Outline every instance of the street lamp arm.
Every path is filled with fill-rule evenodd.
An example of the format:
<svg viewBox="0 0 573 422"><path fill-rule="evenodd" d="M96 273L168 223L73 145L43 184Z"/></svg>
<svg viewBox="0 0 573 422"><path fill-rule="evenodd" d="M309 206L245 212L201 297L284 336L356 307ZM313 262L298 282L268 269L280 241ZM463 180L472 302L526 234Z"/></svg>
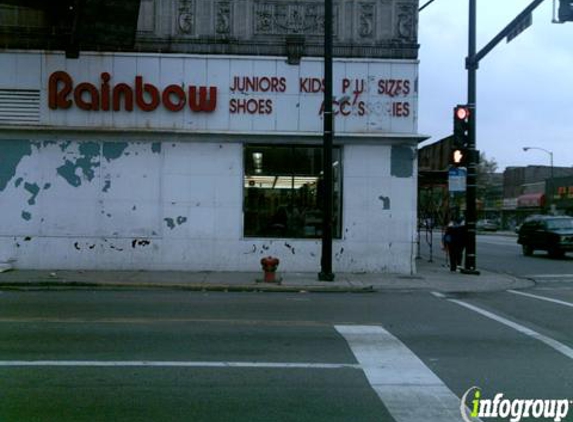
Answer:
<svg viewBox="0 0 573 422"><path fill-rule="evenodd" d="M534 149L543 151L547 153L551 156L553 155L552 151L550 151L546 149L539 147L523 147L523 151L527 151L531 149Z"/></svg>
<svg viewBox="0 0 573 422"><path fill-rule="evenodd" d="M529 147L523 147L523 151L526 152L529 150L538 150L542 151L546 153L550 156L550 169L549 186L547 186L547 181L546 184L546 192L550 193L552 195L553 188L554 182L554 171L553 152L549 150L539 147L531 147L527 146ZM554 205L552 199L549 199L550 202L553 208Z"/></svg>

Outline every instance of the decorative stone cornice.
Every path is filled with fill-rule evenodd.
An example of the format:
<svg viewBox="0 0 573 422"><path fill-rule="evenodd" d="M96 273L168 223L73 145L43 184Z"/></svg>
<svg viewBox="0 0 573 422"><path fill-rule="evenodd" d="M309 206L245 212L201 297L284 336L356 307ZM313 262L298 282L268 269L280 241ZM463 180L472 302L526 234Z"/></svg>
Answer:
<svg viewBox="0 0 573 422"><path fill-rule="evenodd" d="M122 32L114 32L113 27L105 33L105 45L91 40L87 48L98 50L155 52L170 53L260 55L289 56L289 62L297 63L299 56L322 56L324 41L324 0L129 0L139 2L139 15L134 47L122 41ZM333 48L335 57L351 57L405 59L416 59L418 54L417 30L419 0L333 0ZM54 31L44 9L38 10L36 14L27 13L25 8L11 5L10 14L19 17L11 21L7 20L4 27L0 28L0 40L4 48L61 49L70 37L64 32ZM116 27L121 28L121 20L132 18L127 16L116 19ZM104 0L119 2L128 0Z"/></svg>
<svg viewBox="0 0 573 422"><path fill-rule="evenodd" d="M155 7L141 7L140 23L146 22L146 28L153 27L154 31L139 29L136 44L136 50L188 53L266 55L287 55L287 40L299 37L304 45L304 56L323 56L324 0L231 0L223 1L201 0L141 0L155 3ZM403 58L416 58L418 53L417 34L418 0L333 0L334 54L339 57ZM149 10L153 10L155 25L150 25Z"/></svg>

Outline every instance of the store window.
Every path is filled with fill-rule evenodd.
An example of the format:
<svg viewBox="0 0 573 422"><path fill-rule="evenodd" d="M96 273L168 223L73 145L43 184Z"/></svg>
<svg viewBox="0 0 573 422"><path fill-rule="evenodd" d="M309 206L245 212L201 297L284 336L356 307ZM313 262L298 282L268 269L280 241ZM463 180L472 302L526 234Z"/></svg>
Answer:
<svg viewBox="0 0 573 422"><path fill-rule="evenodd" d="M322 236L322 214L323 182L321 173L322 165L322 148L311 146L271 146L249 145L244 148L245 173L244 178L244 236L259 237L316 238ZM340 237L341 227L341 157L340 148L333 148L333 237Z"/></svg>

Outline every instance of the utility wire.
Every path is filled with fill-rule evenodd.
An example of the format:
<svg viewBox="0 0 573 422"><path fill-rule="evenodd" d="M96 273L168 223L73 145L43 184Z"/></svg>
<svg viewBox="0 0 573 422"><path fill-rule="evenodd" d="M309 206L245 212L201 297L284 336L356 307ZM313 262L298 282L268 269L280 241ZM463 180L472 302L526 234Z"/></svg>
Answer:
<svg viewBox="0 0 573 422"><path fill-rule="evenodd" d="M420 12L425 8L431 4L431 3L435 1L436 0L429 0L429 1L419 8L418 11Z"/></svg>

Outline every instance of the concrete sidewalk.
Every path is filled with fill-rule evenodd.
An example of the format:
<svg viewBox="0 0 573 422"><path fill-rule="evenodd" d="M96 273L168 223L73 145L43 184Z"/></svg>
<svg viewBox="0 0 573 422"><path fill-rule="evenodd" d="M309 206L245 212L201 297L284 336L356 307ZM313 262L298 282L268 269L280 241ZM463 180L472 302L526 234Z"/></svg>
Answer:
<svg viewBox="0 0 573 422"><path fill-rule="evenodd" d="M387 290L425 290L449 293L456 292L479 292L498 291L531 287L532 283L526 280L520 280L510 276L483 271L479 276L451 272L440 262L430 263L420 258L417 262L418 271L416 275L336 273L335 282L318 282L316 273L276 273L281 279L280 283L261 283L262 272L194 272L172 271L99 271L87 270L83 271L65 270L60 271L42 270L13 270L0 273L0 290L93 289L161 289L203 291L255 291L278 292L349 292L362 293Z"/></svg>

